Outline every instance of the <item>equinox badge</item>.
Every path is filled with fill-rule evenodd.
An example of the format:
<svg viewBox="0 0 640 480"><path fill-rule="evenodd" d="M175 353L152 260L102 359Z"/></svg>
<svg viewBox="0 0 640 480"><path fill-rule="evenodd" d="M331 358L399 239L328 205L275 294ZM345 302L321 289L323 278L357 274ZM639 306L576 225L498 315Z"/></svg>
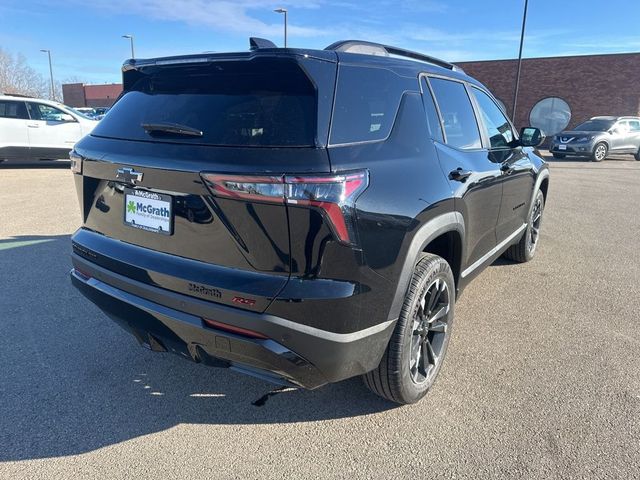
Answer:
<svg viewBox="0 0 640 480"><path fill-rule="evenodd" d="M116 179L122 180L129 183L134 184L138 182L142 181L143 173L141 172L137 172L131 168L118 168L116 175Z"/></svg>

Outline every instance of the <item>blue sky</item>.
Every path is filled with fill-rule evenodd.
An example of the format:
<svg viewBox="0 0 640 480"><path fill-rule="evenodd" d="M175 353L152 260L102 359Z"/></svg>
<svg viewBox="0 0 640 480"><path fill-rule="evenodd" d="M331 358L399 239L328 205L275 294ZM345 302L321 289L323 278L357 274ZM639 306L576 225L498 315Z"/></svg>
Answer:
<svg viewBox="0 0 640 480"><path fill-rule="evenodd" d="M268 0L93 0L0 0L0 47L12 53L22 53L31 65L44 75L48 75L46 55L39 52L41 48L52 49L54 74L59 81L71 78L92 83L119 82L121 62L130 56L129 43L121 34L135 34L136 57L147 57L207 51L233 51L248 49L248 36L262 36L282 44L282 16L273 12L274 7L286 7L289 11L289 46L321 48L339 39L356 38L388 43L429 53L451 61L509 58L517 56L523 0L405 0L306 0L275 2ZM640 0L577 1L530 0L524 53L525 57L640 51Z"/></svg>

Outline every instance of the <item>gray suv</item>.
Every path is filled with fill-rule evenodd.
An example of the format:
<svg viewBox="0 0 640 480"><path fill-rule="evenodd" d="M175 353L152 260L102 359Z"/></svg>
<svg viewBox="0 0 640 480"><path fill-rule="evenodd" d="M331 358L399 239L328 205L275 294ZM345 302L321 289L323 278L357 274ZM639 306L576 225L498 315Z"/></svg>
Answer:
<svg viewBox="0 0 640 480"><path fill-rule="evenodd" d="M604 160L609 153L634 155L636 160L640 161L640 117L597 116L575 127L573 131L564 131L551 138L550 151L554 158L562 159L566 156L577 156L588 157L597 162Z"/></svg>

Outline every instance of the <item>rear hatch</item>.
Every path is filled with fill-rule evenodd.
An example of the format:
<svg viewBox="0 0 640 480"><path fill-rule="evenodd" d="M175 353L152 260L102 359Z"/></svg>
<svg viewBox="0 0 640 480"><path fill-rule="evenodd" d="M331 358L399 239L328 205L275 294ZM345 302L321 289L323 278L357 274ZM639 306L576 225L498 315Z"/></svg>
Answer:
<svg viewBox="0 0 640 480"><path fill-rule="evenodd" d="M97 127L74 148L81 160L82 176L76 176L85 227L74 236L76 253L117 272L168 289L222 303L263 311L286 283L290 270L290 247L287 211L283 201L265 201L259 196L279 187L285 174L323 174L331 171L326 147L336 71L335 60L329 52L322 59L301 51L267 51L227 56L183 57L133 62L124 67L124 93ZM227 180L224 184L247 189L246 195L216 195L219 177ZM240 183L248 174L252 185Z"/></svg>

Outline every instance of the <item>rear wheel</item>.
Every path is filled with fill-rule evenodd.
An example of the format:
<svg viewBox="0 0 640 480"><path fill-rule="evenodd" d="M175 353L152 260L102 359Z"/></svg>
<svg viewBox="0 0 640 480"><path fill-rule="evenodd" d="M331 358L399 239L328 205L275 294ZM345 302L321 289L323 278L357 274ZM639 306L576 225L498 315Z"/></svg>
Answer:
<svg viewBox="0 0 640 480"><path fill-rule="evenodd" d="M552 156L556 159L564 159L566 156L566 154L554 153L552 153Z"/></svg>
<svg viewBox="0 0 640 480"><path fill-rule="evenodd" d="M602 142L600 142L595 146L591 157L592 161L599 162L605 159L607 155L608 151L608 148L606 144Z"/></svg>
<svg viewBox="0 0 640 480"><path fill-rule="evenodd" d="M640 161L640 147L634 156L635 160Z"/></svg>
<svg viewBox="0 0 640 480"><path fill-rule="evenodd" d="M539 233L541 225L544 208L544 195L539 189L535 197L533 207L531 211L525 231L522 237L518 243L513 245L506 250L503 256L510 260L522 263L530 261L534 257L539 239Z"/></svg>
<svg viewBox="0 0 640 480"><path fill-rule="evenodd" d="M391 401L402 404L414 403L424 397L434 382L442 366L449 342L454 317L455 287L452 271L448 263L441 257L431 254L423 254L416 266L405 299L401 313L384 355L377 369L364 375L365 384L375 393Z"/></svg>

